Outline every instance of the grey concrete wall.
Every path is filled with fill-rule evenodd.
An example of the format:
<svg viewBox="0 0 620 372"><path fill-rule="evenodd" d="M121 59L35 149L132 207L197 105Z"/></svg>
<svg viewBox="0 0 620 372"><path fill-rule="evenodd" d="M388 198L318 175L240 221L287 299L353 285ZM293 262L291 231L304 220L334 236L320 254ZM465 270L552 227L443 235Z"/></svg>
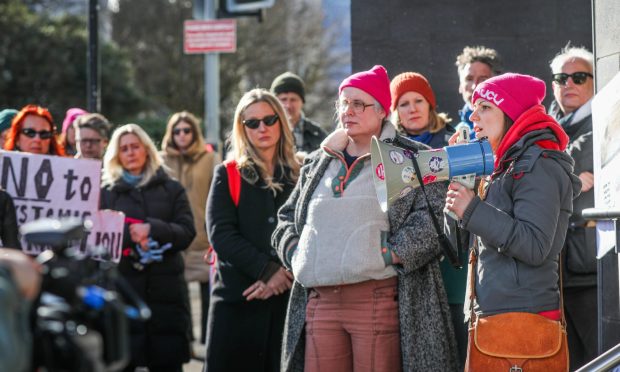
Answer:
<svg viewBox="0 0 620 372"><path fill-rule="evenodd" d="M597 93L620 71L620 2L616 0L592 0L592 6L593 10L594 50L596 67L595 72L595 84ZM599 277L601 285L599 289L600 317L600 351L606 351L620 342L620 309L618 256L612 251L602 258L599 273Z"/></svg>
<svg viewBox="0 0 620 372"><path fill-rule="evenodd" d="M589 0L376 0L351 0L351 12L352 70L357 71L370 68L373 64L383 64L391 77L405 71L418 71L428 78L436 94L440 111L448 112L454 117L463 104L458 91L458 78L454 61L465 45L483 45L497 49L503 57L505 70L538 76L549 83L546 104L550 103L550 72L548 63L559 50L570 40L575 44L592 48L591 4Z"/></svg>
<svg viewBox="0 0 620 372"><path fill-rule="evenodd" d="M611 80L620 69L620 1L616 0L593 0L594 35L596 67L596 90L598 91L603 88L606 83Z"/></svg>

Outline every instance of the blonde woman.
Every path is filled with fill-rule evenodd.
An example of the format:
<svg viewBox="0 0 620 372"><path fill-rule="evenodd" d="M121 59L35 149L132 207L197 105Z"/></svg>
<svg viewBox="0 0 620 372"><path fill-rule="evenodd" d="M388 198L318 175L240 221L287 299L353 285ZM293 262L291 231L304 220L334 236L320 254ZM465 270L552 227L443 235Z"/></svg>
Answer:
<svg viewBox="0 0 620 372"><path fill-rule="evenodd" d="M150 321L131 324L131 362L125 371L132 371L137 367L148 367L150 371L182 371L182 365L189 360L189 317L187 284L184 279L184 267L181 252L187 248L196 235L191 209L183 186L169 177L163 169L162 160L149 136L137 124L127 124L117 129L113 134L104 157L103 186L101 197L101 208L121 211L125 213L127 223L124 231L123 254L118 269L153 311ZM149 253L153 254L150 260L138 260ZM171 248L162 252L164 246Z"/></svg>
<svg viewBox="0 0 620 372"><path fill-rule="evenodd" d="M438 113L435 95L428 80L421 74L414 72L404 72L393 78L390 84L392 103L391 109L393 113L392 117L399 133L411 139L425 144L432 148L438 148L448 145L448 141L454 130L449 124L452 120L444 113Z"/></svg>
<svg viewBox="0 0 620 372"><path fill-rule="evenodd" d="M295 158L293 137L284 111L278 99L266 90L255 89L246 93L241 99L236 109L230 141L231 147L229 162L216 167L207 206L207 226L212 245L217 254L216 274L213 282L207 329L207 343L205 367L209 372L220 371L279 371L282 338L289 290L292 284L292 276L283 266L270 242L271 235L276 226L278 209L286 201L298 178L299 166ZM240 186L237 197L231 193L231 186ZM229 174L239 175L229 178ZM229 164L237 165L231 169Z"/></svg>
<svg viewBox="0 0 620 372"><path fill-rule="evenodd" d="M219 157L216 153L207 148L203 138L198 119L186 110L172 115L168 122L165 134L162 141L162 157L172 176L180 182L186 189L192 210L196 232L196 236L184 254L185 270L185 278L187 282L199 282L201 297L201 329L200 340L204 345L206 336L206 324L209 302L209 266L204 263L203 258L210 245L205 226L205 218L206 204L213 176L215 166L220 162Z"/></svg>

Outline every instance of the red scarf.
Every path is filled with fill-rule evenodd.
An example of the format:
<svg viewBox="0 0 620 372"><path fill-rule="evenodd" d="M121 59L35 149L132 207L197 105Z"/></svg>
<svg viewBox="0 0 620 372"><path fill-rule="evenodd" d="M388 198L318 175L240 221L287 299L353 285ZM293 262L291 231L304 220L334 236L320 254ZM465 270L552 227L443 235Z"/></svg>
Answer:
<svg viewBox="0 0 620 372"><path fill-rule="evenodd" d="M542 140L534 142L539 146L545 149L564 151L565 150L569 139L563 128L558 124L556 120L545 112L545 108L541 105L536 105L524 112L514 123L502 139L495 153L495 170L500 169L499 165L502 158L507 151L526 134L530 132L547 128L551 129L557 139L554 140Z"/></svg>

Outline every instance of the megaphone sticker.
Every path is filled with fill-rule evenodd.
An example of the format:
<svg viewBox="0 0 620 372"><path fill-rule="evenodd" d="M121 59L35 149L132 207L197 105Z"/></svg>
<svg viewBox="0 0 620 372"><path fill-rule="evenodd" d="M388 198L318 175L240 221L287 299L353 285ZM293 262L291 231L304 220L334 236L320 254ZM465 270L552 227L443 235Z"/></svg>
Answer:
<svg viewBox="0 0 620 372"><path fill-rule="evenodd" d="M412 183L415 179L415 171L413 167L411 166L407 166L402 169L401 174L401 178L404 183Z"/></svg>
<svg viewBox="0 0 620 372"><path fill-rule="evenodd" d="M398 165L398 164L402 164L404 161L404 157L400 152L393 150L392 149L389 153L390 158L392 161L394 163Z"/></svg>
<svg viewBox="0 0 620 372"><path fill-rule="evenodd" d="M437 180L437 176L433 174L427 174L423 176L422 180L425 185L429 183L435 182Z"/></svg>
<svg viewBox="0 0 620 372"><path fill-rule="evenodd" d="M429 160L428 162L429 168L433 173L437 173L441 172L444 168L443 163L443 159L440 157L436 156L432 156Z"/></svg>
<svg viewBox="0 0 620 372"><path fill-rule="evenodd" d="M377 178L378 178L383 181L384 179L385 181L385 176L383 163L379 163L376 167L375 171Z"/></svg>
<svg viewBox="0 0 620 372"><path fill-rule="evenodd" d="M413 159L416 155L417 154L408 149L404 149L403 152L404 156L405 156L410 159Z"/></svg>

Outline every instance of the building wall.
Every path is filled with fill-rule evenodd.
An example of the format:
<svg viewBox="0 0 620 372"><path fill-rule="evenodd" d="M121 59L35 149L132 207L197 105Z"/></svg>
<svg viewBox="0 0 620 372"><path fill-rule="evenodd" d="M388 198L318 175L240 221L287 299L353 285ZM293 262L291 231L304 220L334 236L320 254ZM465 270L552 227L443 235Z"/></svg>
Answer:
<svg viewBox="0 0 620 372"><path fill-rule="evenodd" d="M597 93L620 71L620 20L620 3L616 0L592 0L593 7L595 58L595 83ZM599 281L601 285L599 289L599 302L601 306L599 310L600 321L599 325L600 335L599 351L603 352L614 346L620 342L620 314L619 281L618 255L612 250L600 260L599 271Z"/></svg>
<svg viewBox="0 0 620 372"><path fill-rule="evenodd" d="M548 82L548 92L551 92L549 61L568 41L577 44L592 48L591 0L516 0L351 0L351 12L352 70L357 71L381 64L387 68L390 77L405 71L416 71L425 75L429 80L436 94L440 111L449 112L453 118L464 103L458 92L458 75L454 64L457 56L466 45L483 45L497 49L503 57L505 70L535 75ZM545 104L551 102L549 93Z"/></svg>

